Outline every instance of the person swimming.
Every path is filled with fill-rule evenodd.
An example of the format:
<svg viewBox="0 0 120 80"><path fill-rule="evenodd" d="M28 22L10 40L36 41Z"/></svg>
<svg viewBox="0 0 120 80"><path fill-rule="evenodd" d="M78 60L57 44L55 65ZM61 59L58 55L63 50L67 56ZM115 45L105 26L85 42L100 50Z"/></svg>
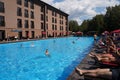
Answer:
<svg viewBox="0 0 120 80"><path fill-rule="evenodd" d="M46 49L45 54L45 55L50 57L50 55L48 49Z"/></svg>
<svg viewBox="0 0 120 80"><path fill-rule="evenodd" d="M32 42L30 46L33 47L35 46L33 42Z"/></svg>
<svg viewBox="0 0 120 80"><path fill-rule="evenodd" d="M72 41L73 44L75 44L75 41Z"/></svg>

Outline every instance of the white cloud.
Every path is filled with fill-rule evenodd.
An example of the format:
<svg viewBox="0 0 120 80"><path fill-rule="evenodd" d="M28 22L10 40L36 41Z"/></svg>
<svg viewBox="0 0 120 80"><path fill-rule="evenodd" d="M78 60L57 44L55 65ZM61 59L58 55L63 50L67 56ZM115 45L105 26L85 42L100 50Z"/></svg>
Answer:
<svg viewBox="0 0 120 80"><path fill-rule="evenodd" d="M105 14L106 10L105 8L109 6L114 6L119 4L120 3L119 0L64 0L60 2L57 2L57 0L56 1L54 4L54 2L55 0L42 0L45 2L59 9L60 9L65 12L69 14L69 19L72 20L70 19L75 20L77 20L80 25L84 19L90 19L97 14ZM98 10L101 8L103 10Z"/></svg>

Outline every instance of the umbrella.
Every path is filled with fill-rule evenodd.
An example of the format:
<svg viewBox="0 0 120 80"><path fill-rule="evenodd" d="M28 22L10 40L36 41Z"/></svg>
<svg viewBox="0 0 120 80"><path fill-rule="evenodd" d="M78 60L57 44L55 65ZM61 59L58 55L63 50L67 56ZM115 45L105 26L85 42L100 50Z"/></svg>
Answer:
<svg viewBox="0 0 120 80"><path fill-rule="evenodd" d="M109 32L108 31L104 31L104 34L109 34Z"/></svg>
<svg viewBox="0 0 120 80"><path fill-rule="evenodd" d="M118 29L111 32L112 33L120 33L120 29Z"/></svg>

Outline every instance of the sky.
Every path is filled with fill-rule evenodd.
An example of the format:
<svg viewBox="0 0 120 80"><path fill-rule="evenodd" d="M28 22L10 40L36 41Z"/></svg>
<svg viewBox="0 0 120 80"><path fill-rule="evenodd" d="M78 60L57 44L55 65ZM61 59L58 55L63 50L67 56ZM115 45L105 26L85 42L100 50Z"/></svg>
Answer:
<svg viewBox="0 0 120 80"><path fill-rule="evenodd" d="M68 19L71 20L75 20L78 22L79 26L84 20L91 19L96 15L99 14L105 14L106 12L106 7L118 5L120 4L120 0L41 0L53 6L58 9L59 9L64 12L68 14L69 14L69 15Z"/></svg>

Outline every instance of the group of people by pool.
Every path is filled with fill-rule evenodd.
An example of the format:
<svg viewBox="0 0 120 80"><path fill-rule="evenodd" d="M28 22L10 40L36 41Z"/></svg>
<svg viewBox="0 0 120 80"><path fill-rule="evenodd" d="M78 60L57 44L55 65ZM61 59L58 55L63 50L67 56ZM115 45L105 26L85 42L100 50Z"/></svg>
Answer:
<svg viewBox="0 0 120 80"><path fill-rule="evenodd" d="M120 41L118 40L113 40L113 36L109 35L106 36L101 38L97 43L97 45L95 45L95 49L94 51L90 51L92 52L88 55L93 59L94 59L95 63L94 64L98 66L99 63L99 67L92 69L81 69L78 67L75 68L75 71L81 76L86 76L94 78L101 78L105 80L107 79L108 80L119 80L120 78L120 47L119 43ZM96 36L97 35L93 36L96 37Z"/></svg>

